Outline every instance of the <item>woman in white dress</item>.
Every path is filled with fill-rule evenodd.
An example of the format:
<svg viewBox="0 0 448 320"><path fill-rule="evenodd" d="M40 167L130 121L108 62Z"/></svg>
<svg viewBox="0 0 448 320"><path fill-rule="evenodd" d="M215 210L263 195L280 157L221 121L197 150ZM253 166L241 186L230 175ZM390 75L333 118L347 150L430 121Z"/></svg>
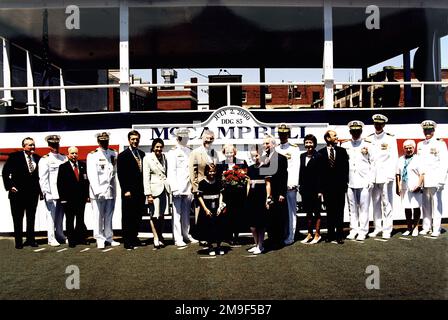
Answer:
<svg viewBox="0 0 448 320"><path fill-rule="evenodd" d="M403 208L404 206L407 225L407 230L402 234L405 236L412 234L412 236L418 236L418 226L421 214L422 195L421 191L421 187L423 184L424 175L422 173L420 158L415 153L416 144L414 140L406 140L403 144L404 155L399 158L397 166L396 179L396 192L401 197Z"/></svg>

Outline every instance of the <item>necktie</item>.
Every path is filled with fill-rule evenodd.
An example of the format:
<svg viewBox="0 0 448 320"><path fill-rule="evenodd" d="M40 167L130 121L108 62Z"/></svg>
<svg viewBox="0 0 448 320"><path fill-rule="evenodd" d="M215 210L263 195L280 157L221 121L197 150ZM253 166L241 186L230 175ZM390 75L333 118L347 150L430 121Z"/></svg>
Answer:
<svg viewBox="0 0 448 320"><path fill-rule="evenodd" d="M33 173L34 169L35 171L34 165L32 160L31 155L26 156L28 157L28 162L29 172L32 173Z"/></svg>
<svg viewBox="0 0 448 320"><path fill-rule="evenodd" d="M332 146L330 149L329 164L329 166L332 168L334 168L335 164L335 156L334 149Z"/></svg>
<svg viewBox="0 0 448 320"><path fill-rule="evenodd" d="M409 164L412 159L412 157L408 157L410 158L405 158L404 165L402 173L402 181L406 183L407 183L408 179L408 175L407 168Z"/></svg>
<svg viewBox="0 0 448 320"><path fill-rule="evenodd" d="M134 157L137 162L140 172L142 172L142 162L138 153L138 150L136 149L135 148L132 152L134 156Z"/></svg>
<svg viewBox="0 0 448 320"><path fill-rule="evenodd" d="M79 181L79 172L77 164L78 163L74 163L74 172L77 180Z"/></svg>

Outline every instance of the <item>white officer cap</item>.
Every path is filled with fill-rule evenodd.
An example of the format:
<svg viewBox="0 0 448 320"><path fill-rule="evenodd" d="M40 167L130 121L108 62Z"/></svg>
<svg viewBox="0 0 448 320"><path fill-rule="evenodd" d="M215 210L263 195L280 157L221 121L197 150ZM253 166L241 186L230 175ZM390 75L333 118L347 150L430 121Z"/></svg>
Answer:
<svg viewBox="0 0 448 320"><path fill-rule="evenodd" d="M388 122L388 118L385 116L381 114L376 114L372 116L372 119L374 123L379 123L383 124Z"/></svg>
<svg viewBox="0 0 448 320"><path fill-rule="evenodd" d="M45 141L49 144L59 144L61 137L58 135L50 135L46 137L45 136Z"/></svg>
<svg viewBox="0 0 448 320"><path fill-rule="evenodd" d="M278 127L278 133L290 133L291 131L290 127L286 124L285 123L281 123Z"/></svg>
<svg viewBox="0 0 448 320"><path fill-rule="evenodd" d="M425 130L426 129L433 130L435 129L437 125L435 121L431 120L426 120L421 123L421 127Z"/></svg>
<svg viewBox="0 0 448 320"><path fill-rule="evenodd" d="M98 141L104 141L109 140L110 134L109 132L104 132L96 134L96 137Z"/></svg>
<svg viewBox="0 0 448 320"><path fill-rule="evenodd" d="M364 124L362 121L357 120L353 120L348 123L348 126L350 130L361 130L363 128Z"/></svg>
<svg viewBox="0 0 448 320"><path fill-rule="evenodd" d="M189 138L190 132L191 131L187 128L180 128L176 130L175 131L174 133L176 137L187 138Z"/></svg>

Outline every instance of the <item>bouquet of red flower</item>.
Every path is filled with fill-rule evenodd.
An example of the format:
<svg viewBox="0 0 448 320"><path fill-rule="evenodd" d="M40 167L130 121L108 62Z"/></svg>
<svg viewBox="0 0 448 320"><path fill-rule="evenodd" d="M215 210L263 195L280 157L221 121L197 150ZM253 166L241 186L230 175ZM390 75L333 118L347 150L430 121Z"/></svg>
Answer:
<svg viewBox="0 0 448 320"><path fill-rule="evenodd" d="M245 170L236 165L230 170L224 171L223 174L223 182L224 186L237 187L246 187L248 179L249 179L247 175Z"/></svg>

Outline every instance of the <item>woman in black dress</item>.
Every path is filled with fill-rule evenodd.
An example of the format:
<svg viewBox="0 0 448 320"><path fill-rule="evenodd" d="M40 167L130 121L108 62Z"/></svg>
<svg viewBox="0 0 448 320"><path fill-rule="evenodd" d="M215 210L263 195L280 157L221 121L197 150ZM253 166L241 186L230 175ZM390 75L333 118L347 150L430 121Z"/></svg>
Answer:
<svg viewBox="0 0 448 320"><path fill-rule="evenodd" d="M314 244L318 243L321 239L320 231L321 217L320 213L321 209L321 195L318 190L319 176L318 160L319 154L315 149L317 145L317 140L315 136L311 134L309 134L304 137L304 146L307 151L301 154L300 159L299 190L302 198L303 210L307 213L308 233L305 239L300 242ZM313 213L316 220L316 232L313 238Z"/></svg>
<svg viewBox="0 0 448 320"><path fill-rule="evenodd" d="M258 150L258 145L250 152L254 165L249 166L247 175L249 176L249 179L247 187L247 191L248 195L246 203L246 211L248 215L248 222L254 238L255 246L247 250L254 254L261 254L264 250L263 245L269 207L272 202L270 180L270 176L264 171L264 167L260 160L260 156Z"/></svg>
<svg viewBox="0 0 448 320"><path fill-rule="evenodd" d="M225 222L226 236L225 238L232 247L240 246L238 238L240 232L244 232L248 228L245 215L246 186L241 184L233 184L227 183L225 177L223 176L224 172L231 170L238 172L244 175L247 173L247 164L245 160L236 158L237 150L234 144L227 144L223 146L222 152L225 156L225 159L218 166L218 173L222 178L224 190L223 191L223 200L226 205L226 209L227 209Z"/></svg>
<svg viewBox="0 0 448 320"><path fill-rule="evenodd" d="M206 177L198 183L198 200L200 204L200 210L197 223L198 233L199 240L207 242L209 247L209 255L213 256L217 253L223 255L225 250L220 246L224 236L223 221L223 217L225 212L222 200L222 187L219 179L216 179L217 171L215 165L211 164L206 165L204 173ZM216 249L212 246L216 243Z"/></svg>

